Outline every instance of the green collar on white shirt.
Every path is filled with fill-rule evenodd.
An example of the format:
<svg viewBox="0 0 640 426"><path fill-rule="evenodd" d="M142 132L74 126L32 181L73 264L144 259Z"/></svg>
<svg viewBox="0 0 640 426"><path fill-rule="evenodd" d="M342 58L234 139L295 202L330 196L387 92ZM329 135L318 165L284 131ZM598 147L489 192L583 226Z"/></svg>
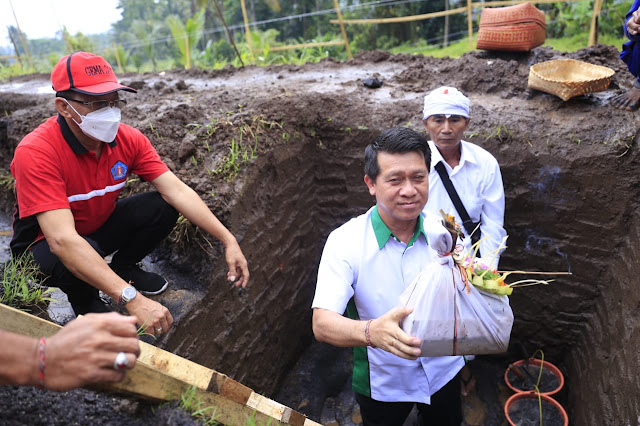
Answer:
<svg viewBox="0 0 640 426"><path fill-rule="evenodd" d="M393 236L398 242L399 240L382 220L378 211L378 206L376 205L373 209L371 215L371 221L375 236L380 250L383 249L390 237ZM421 213L417 221L415 231L407 245L407 247L411 247L419 237L420 233L424 234L426 240L427 236L422 225L424 220Z"/></svg>

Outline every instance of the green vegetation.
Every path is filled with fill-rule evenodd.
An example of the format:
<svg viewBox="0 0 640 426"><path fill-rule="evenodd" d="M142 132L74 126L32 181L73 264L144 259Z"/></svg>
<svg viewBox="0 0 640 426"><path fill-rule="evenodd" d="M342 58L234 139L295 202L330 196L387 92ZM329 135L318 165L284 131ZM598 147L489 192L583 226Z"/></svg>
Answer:
<svg viewBox="0 0 640 426"><path fill-rule="evenodd" d="M15 194L15 180L12 175L10 171L0 171L0 191L12 196Z"/></svg>
<svg viewBox="0 0 640 426"><path fill-rule="evenodd" d="M490 139L495 138L501 142L510 142L513 138L513 133L504 125L498 125L496 128L480 132L476 132L468 133L466 136L468 140L478 137L482 138L484 143Z"/></svg>
<svg viewBox="0 0 640 426"><path fill-rule="evenodd" d="M184 393L180 395L178 407L188 412L201 423L206 426L214 426L220 425L222 424L215 420L217 412L216 408L212 406L203 407L203 402L201 397L198 393L195 385L191 385ZM270 418L266 423L259 423L256 419L256 413L255 409L251 416L246 415L246 419L245 426L269 426L272 422Z"/></svg>
<svg viewBox="0 0 640 426"><path fill-rule="evenodd" d="M400 46L390 49L390 52L397 54L399 53L414 54L418 54L435 57L446 57L457 58L470 51L468 39L464 39L450 44L446 48L439 45L430 45L423 41L415 45L406 45ZM475 36L473 44L475 47L476 41Z"/></svg>
<svg viewBox="0 0 640 426"><path fill-rule="evenodd" d="M148 332L147 331L149 327L147 324L149 323L150 317L145 320L143 324L138 327L137 331L137 335L140 336L149 336L153 338L155 340L157 339L156 335Z"/></svg>
<svg viewBox="0 0 640 426"><path fill-rule="evenodd" d="M419 54L427 56L458 58L469 51L469 45L468 38L460 41L453 43L446 47L435 46L424 43L413 45L407 45L399 46L389 50L393 53ZM566 52L574 52L580 49L585 48L588 44L588 32L569 37L555 38L547 38L543 46L551 46L554 50ZM619 37L611 34L599 34L598 44L612 45L621 50L623 43L627 40L623 37ZM475 46L476 42L476 38L474 37L473 45Z"/></svg>
<svg viewBox="0 0 640 426"><path fill-rule="evenodd" d="M180 53L179 62L187 69L191 68L191 59L196 51L197 44L202 37L205 20L204 14L205 10L201 9L191 18L187 19L186 23L183 23L179 17L175 15L168 16L165 21L170 29L176 45Z"/></svg>
<svg viewBox="0 0 640 426"><path fill-rule="evenodd" d="M233 113L229 111L223 118L212 117L201 137L209 153L211 149L210 144L221 139L231 140L228 151L216 165L207 172L212 176L220 176L230 182L238 175L241 166L257 158L260 147L275 143L287 143L291 138L291 134L285 131L281 123L265 120L263 116L252 116L249 120L235 123L228 117ZM203 127L193 123L188 126ZM240 112L243 105L239 105Z"/></svg>
<svg viewBox="0 0 640 426"><path fill-rule="evenodd" d="M181 215L180 215L169 237L174 244L180 248L183 248L192 243L196 243L203 251L207 252L208 248L213 248L212 244L206 236L200 229L200 228L192 224L188 219Z"/></svg>
<svg viewBox="0 0 640 426"><path fill-rule="evenodd" d="M256 419L256 412L254 411L251 416L247 416L247 420L245 424L247 426L256 426L260 425L269 426L271 423L271 418L269 418L266 424L260 424Z"/></svg>
<svg viewBox="0 0 640 426"><path fill-rule="evenodd" d="M21 64L10 58L0 59L0 79L36 72L48 73L60 57L72 51L88 50L105 56L119 72L131 71L146 72L173 68L177 66L217 69L227 66L286 64L301 64L331 58L344 61L347 57L344 45L316 46L290 50L278 49L286 45L335 41L342 41L340 28L329 21L336 17L330 0L300 0L295 2L273 1L248 2L248 18L251 25L250 36L252 55L244 28L241 6L237 0L219 0L226 23L232 27L233 41L229 39L213 2L201 0L120 0L118 6L123 15L109 33L87 36L80 33L72 35L63 27L56 39L26 39L33 64L27 61L24 46L16 44ZM352 52L379 49L393 52L456 58L469 51L466 13L450 15L446 34L444 18L440 18L394 24L364 25L347 25L346 29ZM592 14L592 2L584 1L536 5L545 12L547 23L547 45L559 51L573 51L586 47ZM370 19L409 16L441 11L444 6L438 2L396 2L392 5L376 2L370 4L363 0L340 1L344 19ZM599 43L613 45L619 49L625 40L622 27L629 3L616 0L605 0L599 19ZM466 5L463 0L449 0L450 9ZM16 27L10 26L7 30L14 40L20 40ZM478 21L472 25L477 36ZM4 54L14 53L6 48Z"/></svg>
<svg viewBox="0 0 640 426"><path fill-rule="evenodd" d="M203 425L210 426L220 425L220 423L215 420L217 409L211 406L203 407L202 398L196 393L197 389L194 384L182 394L180 396L179 407L184 410L191 413L192 416L197 418Z"/></svg>
<svg viewBox="0 0 640 426"><path fill-rule="evenodd" d="M588 33L578 34L570 37L549 39L548 38L542 46L550 46L559 51L574 52L587 46L588 42ZM617 37L611 34L600 34L598 40L598 44L612 45L621 50L622 48L622 44L628 40L623 37Z"/></svg>
<svg viewBox="0 0 640 426"><path fill-rule="evenodd" d="M13 258L3 266L2 273L2 285L0 288L0 302L13 307L29 311L33 307L47 303L53 300L47 296L51 293L50 289L43 285L44 279L40 273L31 253L28 252L21 256Z"/></svg>

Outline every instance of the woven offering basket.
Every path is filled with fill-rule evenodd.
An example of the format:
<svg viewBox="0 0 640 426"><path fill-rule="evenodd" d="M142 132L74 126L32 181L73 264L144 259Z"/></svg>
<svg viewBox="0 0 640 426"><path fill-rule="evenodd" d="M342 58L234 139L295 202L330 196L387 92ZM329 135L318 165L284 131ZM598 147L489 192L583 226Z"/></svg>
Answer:
<svg viewBox="0 0 640 426"><path fill-rule="evenodd" d="M539 63L531 66L528 81L528 87L558 96L565 101L573 97L588 93L602 91L607 89L615 72L615 71L609 68L571 59L560 59Z"/></svg>

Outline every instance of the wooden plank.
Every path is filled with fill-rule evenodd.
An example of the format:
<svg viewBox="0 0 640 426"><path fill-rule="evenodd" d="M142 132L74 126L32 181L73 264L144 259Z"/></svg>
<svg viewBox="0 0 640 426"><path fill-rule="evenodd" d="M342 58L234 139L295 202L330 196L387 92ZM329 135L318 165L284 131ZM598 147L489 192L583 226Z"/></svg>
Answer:
<svg viewBox="0 0 640 426"><path fill-rule="evenodd" d="M303 43L299 44L270 47L269 51L280 51L285 50L298 49L312 47L329 46L340 45L344 45L344 41L331 41L327 42L323 42Z"/></svg>
<svg viewBox="0 0 640 426"><path fill-rule="evenodd" d="M482 8L492 6L500 6L521 4L527 2L527 0L499 0L501 1L478 2L470 3L469 1L467 6L436 12L424 14L389 18L367 19L343 19L341 23L348 24L375 24L396 23L416 21L429 19L466 12L469 10L469 3L471 8ZM559 0L534 0L529 2L535 4L557 3ZM332 24L340 24L339 20L333 19L329 21ZM586 1L584 0L565 0L569 2Z"/></svg>
<svg viewBox="0 0 640 426"><path fill-rule="evenodd" d="M0 329L31 337L45 337L52 336L62 327L56 324L19 310L0 303Z"/></svg>
<svg viewBox="0 0 640 426"><path fill-rule="evenodd" d="M451 15L468 11L466 6L446 11L442 11L425 14L400 17L372 19L343 19L341 23L348 24L373 24L396 23L416 21ZM339 20L333 19L329 23L335 24L339 24Z"/></svg>
<svg viewBox="0 0 640 426"><path fill-rule="evenodd" d="M281 419L284 414L285 406L269 399L259 394L252 392L251 396L247 402L247 406L276 418Z"/></svg>
<svg viewBox="0 0 640 426"><path fill-rule="evenodd" d="M179 400L182 395L190 391L194 392L194 400L200 402L200 408L212 407L212 411L206 411L209 415L215 410L215 420L225 424L246 424L248 418L254 418L257 424L264 424L285 425L281 421L244 405L230 400L221 395L199 389L183 381L170 376L142 363L137 363L133 370L128 371L124 380L118 383L101 385L91 387L110 392L119 392L150 400L163 401Z"/></svg>
<svg viewBox="0 0 640 426"><path fill-rule="evenodd" d="M184 358L180 357L151 345L141 341L140 342L141 353L138 361L150 366L157 370L190 384L194 385L200 389L207 390L212 379L214 380L220 376L227 377L223 375Z"/></svg>
<svg viewBox="0 0 640 426"><path fill-rule="evenodd" d="M288 424L295 426L310 425L319 425L297 412L275 401L257 394L253 390L221 373L144 342L140 341L141 353L135 367L128 371L124 381L114 384L93 385L89 388L115 392L122 392L142 398L162 401L175 400L193 386L197 397L202 400L203 407L212 406L217 407L217 420L229 424L244 424L252 416L261 423ZM61 329L61 326L0 303L0 329L32 337L51 336Z"/></svg>

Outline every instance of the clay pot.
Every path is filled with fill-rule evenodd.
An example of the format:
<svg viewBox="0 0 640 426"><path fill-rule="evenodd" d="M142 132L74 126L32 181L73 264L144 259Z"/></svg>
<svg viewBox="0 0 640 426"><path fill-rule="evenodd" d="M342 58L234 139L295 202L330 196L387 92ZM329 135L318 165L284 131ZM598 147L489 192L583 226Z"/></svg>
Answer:
<svg viewBox="0 0 640 426"><path fill-rule="evenodd" d="M551 396L559 392L564 385L564 377L561 371L553 364L545 360L543 364L543 374L545 370L551 372L558 379L559 385L554 389L543 392L539 392L543 395ZM509 368L505 372L504 379L507 386L515 392L529 392L531 389L524 390L518 386L522 386L522 382L516 376L514 380L515 374L509 374ZM536 366L535 373L532 374L537 381L541 360L537 358L529 358L529 365ZM520 360L513 363L514 366L523 366L525 360ZM513 382L509 380L510 376Z"/></svg>
<svg viewBox="0 0 640 426"><path fill-rule="evenodd" d="M504 412L508 423L512 426L516 426L520 420L539 420L538 392L532 391L528 392L518 392L511 396L506 402ZM545 413L549 414L549 409L556 412L551 415L559 421L557 423L543 422L544 425L558 424L562 423L564 426L568 426L569 422L567 413L561 405L551 397L547 395L539 394L542 400L543 412L543 420L545 420ZM522 410L519 411L517 405L519 401L522 402L525 400L532 400L531 412L527 414ZM517 419L518 415L523 417Z"/></svg>

